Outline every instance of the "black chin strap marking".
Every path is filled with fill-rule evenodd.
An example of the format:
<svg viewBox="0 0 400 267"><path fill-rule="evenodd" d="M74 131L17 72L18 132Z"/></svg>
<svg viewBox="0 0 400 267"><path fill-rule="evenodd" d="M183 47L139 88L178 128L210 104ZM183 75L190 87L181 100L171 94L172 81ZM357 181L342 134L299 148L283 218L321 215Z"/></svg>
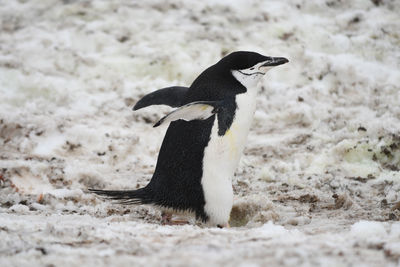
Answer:
<svg viewBox="0 0 400 267"><path fill-rule="evenodd" d="M243 72L239 70L237 71L244 75L249 76L253 75L258 74L264 75L265 74L261 72L257 72L249 74Z"/></svg>

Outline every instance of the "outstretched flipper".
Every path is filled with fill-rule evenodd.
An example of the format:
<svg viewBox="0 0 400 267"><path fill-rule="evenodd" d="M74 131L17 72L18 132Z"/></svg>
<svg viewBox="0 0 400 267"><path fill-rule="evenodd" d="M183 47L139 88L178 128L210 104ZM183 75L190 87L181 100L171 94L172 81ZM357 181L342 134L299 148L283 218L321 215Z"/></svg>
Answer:
<svg viewBox="0 0 400 267"><path fill-rule="evenodd" d="M185 105L171 112L158 121L153 127L157 127L164 123L166 123L181 119L186 121L197 120L204 120L219 112L218 111L218 107L219 101L199 101L197 102L193 102Z"/></svg>
<svg viewBox="0 0 400 267"><path fill-rule="evenodd" d="M133 109L133 110L137 110L148 106L155 105L167 105L173 107L177 107L181 106L183 99L187 92L189 88L185 87L178 86L169 87L160 89L156 91L146 95L137 102Z"/></svg>

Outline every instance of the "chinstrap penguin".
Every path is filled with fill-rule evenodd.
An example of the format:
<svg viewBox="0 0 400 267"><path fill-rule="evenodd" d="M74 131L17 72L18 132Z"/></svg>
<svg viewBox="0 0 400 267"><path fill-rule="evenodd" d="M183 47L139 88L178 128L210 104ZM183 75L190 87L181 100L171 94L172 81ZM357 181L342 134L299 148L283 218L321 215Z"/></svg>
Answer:
<svg viewBox="0 0 400 267"><path fill-rule="evenodd" d="M266 72L271 68L288 62L287 58L264 56L255 52L237 51L226 56L214 65L208 68L199 75L189 88L177 86L160 89L145 96L137 102L133 109L137 110L152 105L166 105L178 108L158 121L154 126L170 123L163 141L158 157L157 164L151 180L146 187L135 190L119 191L90 189L91 192L113 199L125 204L153 204L169 212L174 211L185 211L194 212L196 218L211 225L222 227L228 225L233 202L232 180L246 141L256 106L257 84ZM164 213L163 218L164 222L170 222L170 214Z"/></svg>

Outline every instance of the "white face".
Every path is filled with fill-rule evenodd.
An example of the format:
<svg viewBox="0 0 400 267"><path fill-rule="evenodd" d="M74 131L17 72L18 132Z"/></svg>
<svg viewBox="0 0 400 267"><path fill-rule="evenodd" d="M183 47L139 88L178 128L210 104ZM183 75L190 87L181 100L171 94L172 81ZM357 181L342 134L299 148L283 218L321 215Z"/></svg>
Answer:
<svg viewBox="0 0 400 267"><path fill-rule="evenodd" d="M262 66L268 61L264 61L257 64L249 68L240 70L233 70L232 73L235 78L247 88L256 87L257 84L266 73L267 72L275 66Z"/></svg>
<svg viewBox="0 0 400 267"><path fill-rule="evenodd" d="M261 62L251 67L246 69L238 70L240 72L245 75L261 75L261 76L265 74L271 69L274 67L272 66L263 66L263 65L268 62L267 61Z"/></svg>

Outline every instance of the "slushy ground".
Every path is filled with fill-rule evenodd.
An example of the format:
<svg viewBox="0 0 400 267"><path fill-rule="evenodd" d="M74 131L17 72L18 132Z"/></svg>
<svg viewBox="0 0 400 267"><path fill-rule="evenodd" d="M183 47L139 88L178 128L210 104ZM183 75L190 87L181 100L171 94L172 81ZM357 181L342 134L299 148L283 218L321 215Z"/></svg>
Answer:
<svg viewBox="0 0 400 267"><path fill-rule="evenodd" d="M53 0L11 1L2 0L0 7L0 266L345 266L398 266L400 262L400 35L400 2L387 0L321 1L292 0L284 1L57 1ZM230 229L218 229L193 222L184 226L160 226L160 210L149 206L124 206L105 201L87 192L87 188L114 189L135 189L146 185L151 178L159 150L167 125L155 129L151 126L172 108L157 106L133 112L132 107L142 96L159 88L175 85L188 86L202 71L228 53L237 50L252 50L266 55L287 57L291 62L271 70L260 84L257 109L247 145L233 181L235 195Z"/></svg>

